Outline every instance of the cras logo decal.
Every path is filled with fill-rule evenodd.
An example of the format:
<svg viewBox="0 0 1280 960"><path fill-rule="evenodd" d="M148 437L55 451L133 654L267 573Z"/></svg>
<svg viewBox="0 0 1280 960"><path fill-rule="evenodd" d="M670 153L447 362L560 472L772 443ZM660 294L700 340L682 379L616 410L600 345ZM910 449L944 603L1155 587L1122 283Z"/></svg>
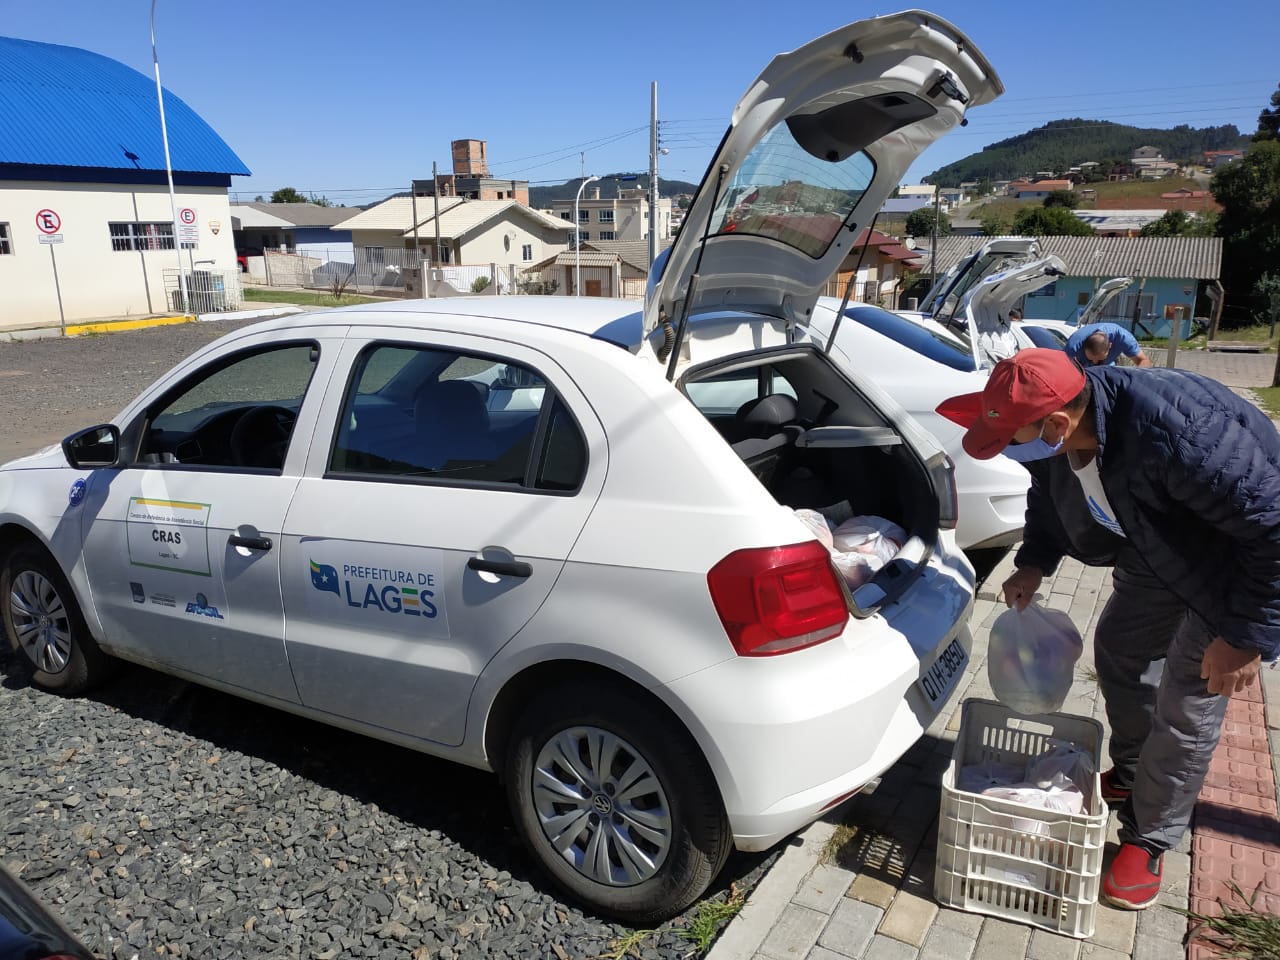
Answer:
<svg viewBox="0 0 1280 960"><path fill-rule="evenodd" d="M312 585L316 590L333 593L345 601L348 607L366 610L374 608L388 614L400 614L435 619L439 611L435 601L436 573L344 564L340 576L336 567L311 560L309 564Z"/></svg>
<svg viewBox="0 0 1280 960"><path fill-rule="evenodd" d="M224 620L223 616L219 611L217 607L209 604L206 595L202 593L197 593L194 601L187 603L185 610L186 614L193 614L219 620Z"/></svg>

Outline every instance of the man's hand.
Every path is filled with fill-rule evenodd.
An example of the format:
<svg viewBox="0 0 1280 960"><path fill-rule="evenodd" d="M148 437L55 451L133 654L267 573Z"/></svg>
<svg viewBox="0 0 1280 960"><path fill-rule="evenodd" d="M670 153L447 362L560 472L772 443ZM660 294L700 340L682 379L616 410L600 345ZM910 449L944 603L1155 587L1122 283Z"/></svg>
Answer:
<svg viewBox="0 0 1280 960"><path fill-rule="evenodd" d="M1025 610L1043 581L1043 572L1037 567L1019 567L1002 585L1003 594L1007 606L1012 607L1016 605L1019 610Z"/></svg>
<svg viewBox="0 0 1280 960"><path fill-rule="evenodd" d="M1135 366L1140 367L1150 367L1154 364L1141 348L1138 353L1132 358Z"/></svg>
<svg viewBox="0 0 1280 960"><path fill-rule="evenodd" d="M1202 662L1201 677L1207 680L1208 693L1230 696L1253 684L1259 672L1260 653L1233 647L1221 637L1216 637L1206 649Z"/></svg>

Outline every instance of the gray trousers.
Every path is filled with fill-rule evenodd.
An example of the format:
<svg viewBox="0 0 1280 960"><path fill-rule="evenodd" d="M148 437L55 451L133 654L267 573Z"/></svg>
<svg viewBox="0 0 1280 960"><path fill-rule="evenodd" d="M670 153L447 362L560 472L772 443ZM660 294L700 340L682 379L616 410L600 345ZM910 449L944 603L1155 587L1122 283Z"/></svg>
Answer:
<svg viewBox="0 0 1280 960"><path fill-rule="evenodd" d="M1156 854L1175 847L1185 832L1220 735L1229 697L1207 693L1206 682L1200 675L1203 653L1215 635L1212 628L1163 587L1133 550L1126 549L1117 562L1113 575L1114 591L1100 617L1095 634L1095 664L1111 730L1110 751L1117 785L1132 787L1132 795L1118 812L1120 842L1136 843Z"/></svg>

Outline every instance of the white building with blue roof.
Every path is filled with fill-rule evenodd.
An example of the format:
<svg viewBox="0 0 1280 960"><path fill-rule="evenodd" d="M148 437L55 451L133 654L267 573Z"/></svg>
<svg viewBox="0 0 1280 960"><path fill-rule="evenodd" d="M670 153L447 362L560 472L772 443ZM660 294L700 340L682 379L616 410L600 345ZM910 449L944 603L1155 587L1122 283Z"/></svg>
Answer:
<svg viewBox="0 0 1280 960"><path fill-rule="evenodd" d="M165 288L176 286L179 263L154 80L119 62L84 49L0 36L0 272L0 329L182 313L181 299ZM183 247L180 257L185 273L237 271L228 191L233 176L250 174L246 166L217 133L182 100L165 90L165 115Z"/></svg>

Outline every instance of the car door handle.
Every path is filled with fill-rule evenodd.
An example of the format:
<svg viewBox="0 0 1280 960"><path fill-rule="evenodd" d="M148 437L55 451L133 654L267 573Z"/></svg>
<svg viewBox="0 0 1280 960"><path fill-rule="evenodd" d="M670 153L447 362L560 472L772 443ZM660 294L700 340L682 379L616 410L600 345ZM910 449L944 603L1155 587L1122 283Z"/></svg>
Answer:
<svg viewBox="0 0 1280 960"><path fill-rule="evenodd" d="M529 578L532 573L532 567L528 562L514 560L509 561L490 560L474 556L467 560L467 568L479 572L484 572L519 578Z"/></svg>
<svg viewBox="0 0 1280 960"><path fill-rule="evenodd" d="M240 547L253 550L268 551L272 548L273 543L270 538L262 536L252 537L248 537L231 534L228 539L228 544L234 547Z"/></svg>

